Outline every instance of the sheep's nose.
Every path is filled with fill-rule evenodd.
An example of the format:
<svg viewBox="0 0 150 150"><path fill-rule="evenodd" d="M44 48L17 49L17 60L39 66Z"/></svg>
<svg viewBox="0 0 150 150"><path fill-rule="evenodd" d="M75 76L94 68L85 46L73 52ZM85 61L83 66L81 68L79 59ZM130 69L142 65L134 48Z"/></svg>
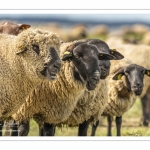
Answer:
<svg viewBox="0 0 150 150"><path fill-rule="evenodd" d="M142 85L138 83L132 87L135 89L141 89L142 87Z"/></svg>
<svg viewBox="0 0 150 150"><path fill-rule="evenodd" d="M61 61L60 60L56 60L54 64L54 67L58 69L59 71L61 67Z"/></svg>
<svg viewBox="0 0 150 150"><path fill-rule="evenodd" d="M98 84L100 79L100 73L101 72L97 71L95 73L94 71L94 75L90 78L97 84Z"/></svg>

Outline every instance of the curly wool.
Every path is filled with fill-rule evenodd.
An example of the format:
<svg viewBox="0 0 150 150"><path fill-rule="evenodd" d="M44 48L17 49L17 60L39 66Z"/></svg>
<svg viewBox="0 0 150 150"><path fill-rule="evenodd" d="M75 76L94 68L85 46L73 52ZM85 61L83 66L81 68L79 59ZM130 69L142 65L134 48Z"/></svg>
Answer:
<svg viewBox="0 0 150 150"><path fill-rule="evenodd" d="M76 80L73 75L74 67L73 63L70 61L63 61L62 64L60 72L57 76L57 80L53 81L54 82L45 81L43 82L34 89L30 94L23 105L20 108L13 116L13 118L17 121L29 121L29 119L33 117L34 120L42 127L42 126L44 122L57 124L58 123L63 121L67 119L73 110L76 105L79 98L84 92L86 88L85 84L80 81ZM63 43L60 48L60 56L63 56L64 53L70 45L71 45L76 42L72 42L70 43Z"/></svg>
<svg viewBox="0 0 150 150"><path fill-rule="evenodd" d="M108 42L106 39L106 41L110 46L115 48L115 49L121 53L127 58L131 60L132 60L133 63L143 66L146 68L150 68L149 58L150 54L150 46L142 44L135 45L131 44L121 44L120 42L120 44L116 42L116 44L114 39L114 42L109 43L109 39ZM146 76L144 78L144 87L142 92L140 96L141 97L143 97L146 93L148 89L150 86L150 78Z"/></svg>
<svg viewBox="0 0 150 150"><path fill-rule="evenodd" d="M16 112L25 100L25 98L34 87L38 85L38 83L44 80L47 79L38 72L44 69L44 64L46 60L47 56L47 48L51 46L55 47L56 50L60 50L59 49L61 42L61 40L57 34L56 36L56 34L38 29L32 30L34 29L27 29L29 30L25 30L17 36L10 35L4 34L0 34L0 67L1 65L0 74L0 104L1 102L0 109L0 120L4 120L8 118ZM35 53L32 49L32 44L38 44L40 48L40 56ZM22 51L21 50L26 47L27 49L28 50L24 53L16 55L16 52Z"/></svg>
<svg viewBox="0 0 150 150"><path fill-rule="evenodd" d="M78 125L86 120L90 119L92 115L92 119L91 124L96 122L97 121L99 117L102 113L107 103L107 85L106 80L101 80L100 82L95 89L96 90L90 91L85 91L82 97L80 98L79 99L77 104L75 108L72 113L67 120L59 124L58 126L61 126L65 124L68 126L78 126Z"/></svg>
<svg viewBox="0 0 150 150"><path fill-rule="evenodd" d="M107 115L112 116L121 116L130 109L136 100L137 96L131 91L125 90L127 92L123 95L125 96L120 96L119 93L120 89L126 89L126 84L124 76L120 79L122 80L112 80L112 78L117 71L124 68L132 63L129 59L125 58L121 60L112 60L111 63L110 75L107 77L108 89L108 102L106 106L102 115L107 116Z"/></svg>

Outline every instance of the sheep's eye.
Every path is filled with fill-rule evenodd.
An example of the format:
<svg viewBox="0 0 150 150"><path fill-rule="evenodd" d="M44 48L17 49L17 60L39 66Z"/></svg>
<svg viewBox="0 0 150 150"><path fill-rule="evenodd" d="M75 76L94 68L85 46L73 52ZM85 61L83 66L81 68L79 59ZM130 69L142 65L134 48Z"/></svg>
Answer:
<svg viewBox="0 0 150 150"><path fill-rule="evenodd" d="M33 44L32 47L33 50L39 55L40 54L40 50L38 45Z"/></svg>

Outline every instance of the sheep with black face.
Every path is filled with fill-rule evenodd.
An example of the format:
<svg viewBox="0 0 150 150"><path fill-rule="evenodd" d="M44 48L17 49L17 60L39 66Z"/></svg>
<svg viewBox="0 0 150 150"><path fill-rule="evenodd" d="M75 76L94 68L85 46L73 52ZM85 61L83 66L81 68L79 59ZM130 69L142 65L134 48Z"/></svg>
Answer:
<svg viewBox="0 0 150 150"><path fill-rule="evenodd" d="M144 75L150 76L150 69L147 69L142 66L135 64L133 64L130 60L125 58L125 59L118 61L111 61L112 67L110 74L107 78L108 84L108 103L105 108L103 113L102 114L103 116L107 116L108 120L108 131L107 135L109 136L113 135L111 133L111 125L112 119L110 119L114 116L116 116L117 136L120 136L121 134L121 129L122 115L126 112L132 107L135 102L137 98L137 96L140 96L142 92L144 85L143 83ZM97 122L96 126L93 126L92 136L93 135L95 135L95 131L98 124Z"/></svg>
<svg viewBox="0 0 150 150"><path fill-rule="evenodd" d="M132 62L142 66L145 66L146 68L150 68L150 64L148 60L149 60L150 52L150 46L145 44L140 44L136 45L132 44L126 44L122 42L117 43L118 39L113 39L112 41L108 39L106 40L109 45L118 49L123 55L131 60L132 60ZM142 110L143 112L142 121L143 119L142 124L147 127L150 120L150 110L149 106L150 100L150 93L149 95L150 87L150 78L146 76L145 77L144 87L142 92L140 96L140 97L142 104Z"/></svg>
<svg viewBox="0 0 150 150"><path fill-rule="evenodd" d="M95 45L98 49L100 53L102 52L110 54L110 55L114 57L105 58L105 60L99 60L99 67L101 71L101 75L100 79L102 79L95 89L94 91L89 91L91 92L85 91L83 96L81 98L80 97L76 106L71 114L68 119L58 125L58 126L62 126L62 124L65 124L69 126L78 126L79 124L79 135L86 135L89 123L94 123L103 111L107 103L107 84L105 78L108 76L110 68L110 60L113 59L118 60L123 58L123 55L118 52L115 50L111 50L107 44L103 41L99 39L89 39L85 40L81 40L89 44ZM53 132L54 126L55 125L50 125L46 124L46 128L50 127L49 128L49 131L53 131L51 133L51 135L54 135L54 130ZM86 122L86 120L90 119L92 117L93 119L91 120Z"/></svg>
<svg viewBox="0 0 150 150"><path fill-rule="evenodd" d="M56 34L47 31L43 31L39 29L28 29L20 33L18 36L4 34L0 34L0 59L1 57L0 66L1 66L0 73L0 103L1 101L0 110L0 122L9 119L19 108L25 100L30 91L34 88L41 82L45 80L53 80L56 78L56 74L60 72L61 63L59 55L59 49L61 42L60 37Z"/></svg>
<svg viewBox="0 0 150 150"><path fill-rule="evenodd" d="M111 50L107 44L103 41L99 39L88 39L83 41L89 44L95 45L98 49L100 53L102 52L110 54L110 55L114 57L105 58L105 60L99 60L99 67L101 71L101 75L100 79L102 79L95 89L94 91L89 91L91 92L85 91L83 96L80 98L79 99L77 104L71 115L70 114L69 118L60 124L59 125L65 124L69 126L78 126L79 124L79 131L78 135L85 135L88 133L86 132L88 128L89 123L88 121L86 125L86 120L90 119L92 116L92 120L90 120L90 123L94 123L98 118L100 113L101 114L102 113L107 103L107 84L105 78L108 76L110 68L110 60L114 59L116 60L124 58L122 57L124 56L115 50Z"/></svg>

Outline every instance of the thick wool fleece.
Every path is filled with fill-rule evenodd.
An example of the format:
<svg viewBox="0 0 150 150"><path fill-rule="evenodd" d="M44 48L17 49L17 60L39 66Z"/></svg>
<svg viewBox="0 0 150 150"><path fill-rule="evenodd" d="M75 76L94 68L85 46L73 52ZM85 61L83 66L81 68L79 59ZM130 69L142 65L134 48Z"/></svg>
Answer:
<svg viewBox="0 0 150 150"><path fill-rule="evenodd" d="M65 120L69 117L71 113L74 109L76 105L79 98L80 97L81 97L84 92L86 88L85 84L75 79L73 73L74 69L75 69L73 64L72 61L64 61L63 60L62 65L60 72L57 76L57 80L53 81L54 82L45 81L43 82L34 89L30 94L23 105L20 108L13 116L13 118L17 121L29 121L29 119L33 117L34 121L35 119L41 128L44 122L56 124ZM70 45L74 43L74 42L70 43L63 43L60 48L60 56L63 56L64 53Z"/></svg>
<svg viewBox="0 0 150 150"><path fill-rule="evenodd" d="M111 63L111 67L110 74L107 78L108 88L108 104L106 106L102 115L117 116L121 116L131 108L135 101L137 97L132 91L128 91L126 87L126 84L124 76L120 79L122 80L112 80L112 78L119 69L122 69L127 66L131 64L131 61L128 59L125 58L121 60L112 60ZM124 95L119 96L119 90L120 92L123 88L124 90Z"/></svg>
<svg viewBox="0 0 150 150"><path fill-rule="evenodd" d="M44 69L44 64L46 61L48 53L47 48L52 47L54 47L58 51L61 43L61 41L58 35L50 32L44 31L38 29L32 30L34 29L29 29L24 31L17 36L10 35L4 34L0 34L0 67L1 65L0 74L0 104L1 102L0 109L0 120L4 120L15 113L19 108L25 100L30 91L46 78L39 73ZM32 44L35 44L39 45L41 55L37 55L32 49ZM17 55L16 52L18 52L25 48L26 46L27 50L24 52Z"/></svg>
<svg viewBox="0 0 150 150"><path fill-rule="evenodd" d="M61 126L65 124L68 126L78 126L78 125L86 120L90 119L92 115L92 119L91 123L95 123L95 121L97 121L99 117L102 113L103 112L105 107L107 103L107 85L106 80L101 80L94 91L85 91L82 97L80 98L79 99L77 104L75 108L72 113L67 120L60 124L58 125Z"/></svg>

